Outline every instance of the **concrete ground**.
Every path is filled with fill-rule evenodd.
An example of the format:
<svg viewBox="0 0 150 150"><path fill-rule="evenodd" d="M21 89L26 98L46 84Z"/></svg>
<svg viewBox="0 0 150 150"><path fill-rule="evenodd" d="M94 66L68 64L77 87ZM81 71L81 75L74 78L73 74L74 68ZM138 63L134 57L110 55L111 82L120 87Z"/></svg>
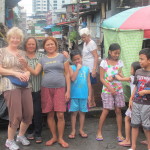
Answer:
<svg viewBox="0 0 150 150"><path fill-rule="evenodd" d="M68 139L68 136L71 130L70 121L67 121L65 131L64 137L66 141L70 144L70 147L66 149L71 150L126 150L129 148L119 146L117 140L117 129L116 122L115 118L114 113L110 113L109 117L107 119L103 128L103 133L104 141L102 141L100 142L95 140L99 117L99 111L98 111L93 113L93 112L86 115L85 130L86 133L88 133L88 138L82 138L78 135L78 131L76 134L76 138L74 139ZM33 141L31 141L31 145L29 146L21 146L20 144L20 149L23 150L64 150L64 148L63 148L57 143L52 146L45 146L45 142L51 138L51 135L47 126L46 124L43 128L42 136L43 138L43 143L41 144L35 144L35 142ZM4 126L0 126L0 150L7 150L7 148L5 148L4 144L7 137L7 127L3 125ZM144 135L140 130L140 134L138 138L137 145L137 150L145 150L147 149L145 145L140 144L140 141L144 139L145 139ZM78 123L77 125L77 132L78 130ZM123 130L124 132L124 128L123 126Z"/></svg>

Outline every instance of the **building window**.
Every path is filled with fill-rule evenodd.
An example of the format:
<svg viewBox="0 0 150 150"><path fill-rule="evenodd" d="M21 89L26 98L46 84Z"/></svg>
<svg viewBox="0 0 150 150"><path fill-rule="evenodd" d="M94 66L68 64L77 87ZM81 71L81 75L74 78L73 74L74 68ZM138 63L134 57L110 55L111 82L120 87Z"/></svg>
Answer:
<svg viewBox="0 0 150 150"><path fill-rule="evenodd" d="M54 9L57 9L57 7L54 7Z"/></svg>
<svg viewBox="0 0 150 150"><path fill-rule="evenodd" d="M57 1L53 1L53 3L57 3Z"/></svg>
<svg viewBox="0 0 150 150"><path fill-rule="evenodd" d="M63 0L62 3L65 3L65 1Z"/></svg>
<svg viewBox="0 0 150 150"><path fill-rule="evenodd" d="M111 0L107 0L107 10L111 10Z"/></svg>
<svg viewBox="0 0 150 150"><path fill-rule="evenodd" d="M57 4L53 4L53 6L57 6Z"/></svg>

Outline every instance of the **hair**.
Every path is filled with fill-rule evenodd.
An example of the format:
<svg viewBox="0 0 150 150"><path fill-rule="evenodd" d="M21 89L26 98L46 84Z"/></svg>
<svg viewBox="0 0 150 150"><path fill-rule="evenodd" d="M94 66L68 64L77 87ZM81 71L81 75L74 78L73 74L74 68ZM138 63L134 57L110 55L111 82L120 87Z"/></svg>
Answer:
<svg viewBox="0 0 150 150"><path fill-rule="evenodd" d="M74 51L71 51L70 56L71 60L72 60L74 56L78 55L82 56L80 51L76 50L72 50Z"/></svg>
<svg viewBox="0 0 150 150"><path fill-rule="evenodd" d="M88 28L84 28L79 31L80 36L81 36L85 34L86 35L90 35L90 32Z"/></svg>
<svg viewBox="0 0 150 150"><path fill-rule="evenodd" d="M36 52L38 49L38 44L37 40L33 37L27 37L29 38L25 39L24 44L23 46L25 51L26 51L26 47L27 43L30 39L33 39L35 41L36 45L36 50L35 48Z"/></svg>
<svg viewBox="0 0 150 150"><path fill-rule="evenodd" d="M143 54L146 55L147 59L150 59L150 48L146 48L142 49L139 53L139 55Z"/></svg>
<svg viewBox="0 0 150 150"><path fill-rule="evenodd" d="M23 42L24 36L23 31L17 27L12 27L12 28L8 30L7 34L6 35L8 43L10 39L10 38L15 35L15 36L19 36L20 38L20 42Z"/></svg>
<svg viewBox="0 0 150 150"><path fill-rule="evenodd" d="M43 47L45 50L45 45L48 40L52 40L55 44L56 48L57 51L58 47L58 43L56 39L57 38L51 37L46 37L43 41Z"/></svg>
<svg viewBox="0 0 150 150"><path fill-rule="evenodd" d="M117 43L112 43L109 47L109 51L114 51L119 49L120 51L121 49L121 48L119 44ZM108 59L112 58L111 57L108 51Z"/></svg>
<svg viewBox="0 0 150 150"><path fill-rule="evenodd" d="M134 71L134 76L136 71L137 70L141 68L141 67L139 62L137 61L135 62L134 62L130 65L133 67Z"/></svg>

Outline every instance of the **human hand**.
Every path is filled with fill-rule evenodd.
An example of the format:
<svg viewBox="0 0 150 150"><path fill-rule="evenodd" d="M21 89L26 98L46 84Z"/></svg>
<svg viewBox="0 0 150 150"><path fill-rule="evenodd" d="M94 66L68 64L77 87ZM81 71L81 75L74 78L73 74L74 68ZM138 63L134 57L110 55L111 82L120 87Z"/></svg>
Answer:
<svg viewBox="0 0 150 150"><path fill-rule="evenodd" d="M113 88L109 88L110 91L112 95L116 95L116 90Z"/></svg>
<svg viewBox="0 0 150 150"><path fill-rule="evenodd" d="M27 68L28 64L28 62L24 59L25 58L21 56L20 58L19 56L19 62L25 67L23 68Z"/></svg>
<svg viewBox="0 0 150 150"><path fill-rule="evenodd" d="M91 75L94 79L96 76L96 70L93 70L91 74Z"/></svg>
<svg viewBox="0 0 150 150"><path fill-rule="evenodd" d="M62 54L67 58L69 58L69 53L67 51L63 51Z"/></svg>
<svg viewBox="0 0 150 150"><path fill-rule="evenodd" d="M139 91L138 93L140 96L144 96L146 94L146 90L141 90L143 91Z"/></svg>
<svg viewBox="0 0 150 150"><path fill-rule="evenodd" d="M77 70L80 70L82 66L81 64L77 64Z"/></svg>
<svg viewBox="0 0 150 150"><path fill-rule="evenodd" d="M112 82L114 78L111 76L107 77L106 80L109 80L107 81Z"/></svg>
<svg viewBox="0 0 150 150"><path fill-rule="evenodd" d="M29 80L29 73L20 72L16 72L15 71L14 76L18 78L22 81L25 82Z"/></svg>
<svg viewBox="0 0 150 150"><path fill-rule="evenodd" d="M130 97L129 104L129 109L133 110L132 109L133 101Z"/></svg>
<svg viewBox="0 0 150 150"><path fill-rule="evenodd" d="M65 99L67 103L70 99L70 92L66 92L65 95Z"/></svg>
<svg viewBox="0 0 150 150"><path fill-rule="evenodd" d="M91 96L88 96L88 102L90 105L91 101Z"/></svg>

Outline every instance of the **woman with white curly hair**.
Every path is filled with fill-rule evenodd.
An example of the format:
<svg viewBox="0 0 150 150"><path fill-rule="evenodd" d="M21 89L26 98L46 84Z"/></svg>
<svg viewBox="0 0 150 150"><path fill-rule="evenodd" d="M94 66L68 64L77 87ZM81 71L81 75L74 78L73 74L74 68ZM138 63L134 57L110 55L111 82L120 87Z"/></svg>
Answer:
<svg viewBox="0 0 150 150"><path fill-rule="evenodd" d="M90 32L88 28L84 28L80 30L79 33L81 37L84 42L82 54L83 61L83 65L88 66L90 70L90 74L91 84L95 84L97 83L96 76L97 69L98 59L97 47L96 43L92 40L90 36ZM93 86L92 88L92 98L90 103L89 101L89 107L94 107L96 106L94 96Z"/></svg>

